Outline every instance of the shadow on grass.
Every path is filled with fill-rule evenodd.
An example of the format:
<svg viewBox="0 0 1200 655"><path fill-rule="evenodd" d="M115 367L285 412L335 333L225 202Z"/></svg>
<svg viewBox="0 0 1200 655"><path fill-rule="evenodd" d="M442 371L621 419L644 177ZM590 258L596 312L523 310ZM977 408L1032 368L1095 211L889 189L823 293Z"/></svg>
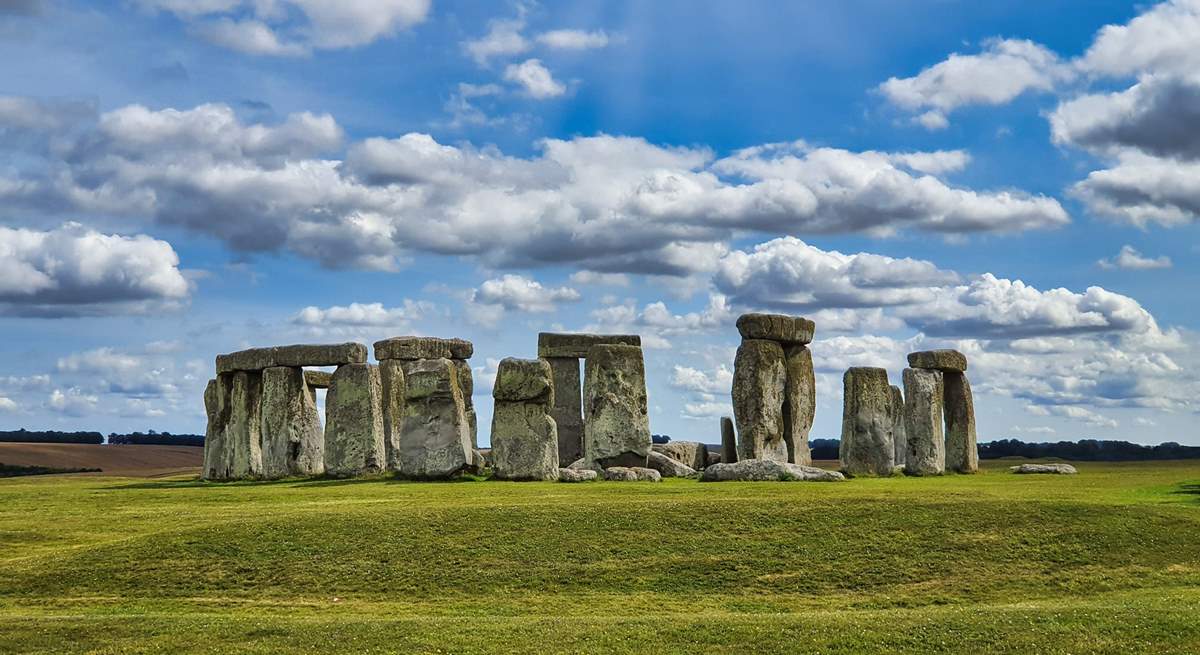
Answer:
<svg viewBox="0 0 1200 655"><path fill-rule="evenodd" d="M1173 495L1180 495L1193 496L1193 502L1200 503L1200 482L1195 482L1191 483L1181 483L1176 490L1169 492Z"/></svg>

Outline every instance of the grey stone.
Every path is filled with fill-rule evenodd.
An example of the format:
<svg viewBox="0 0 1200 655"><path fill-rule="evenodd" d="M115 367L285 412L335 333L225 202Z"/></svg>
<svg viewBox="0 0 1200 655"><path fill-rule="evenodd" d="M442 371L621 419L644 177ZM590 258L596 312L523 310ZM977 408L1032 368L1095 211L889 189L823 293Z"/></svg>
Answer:
<svg viewBox="0 0 1200 655"><path fill-rule="evenodd" d="M575 470L595 470L588 466L587 460L583 458L579 458L569 464L567 468Z"/></svg>
<svg viewBox="0 0 1200 655"><path fill-rule="evenodd" d="M785 400L783 407L783 437L787 452L787 462L803 465L812 465L812 459L809 438L815 414L816 404L815 376L811 351L804 345L792 345L784 349L786 371Z"/></svg>
<svg viewBox="0 0 1200 655"><path fill-rule="evenodd" d="M472 449L470 456L470 461L465 470L470 473L478 475L482 475L491 465L489 458L484 454L482 450L476 449Z"/></svg>
<svg viewBox="0 0 1200 655"><path fill-rule="evenodd" d="M303 370L296 367L270 367L262 372L263 391L261 420L263 476L269 480L290 476L307 476L320 475L324 470L324 436L318 410L309 393Z"/></svg>
<svg viewBox="0 0 1200 655"><path fill-rule="evenodd" d="M575 333L550 333L544 332L538 334L538 356L542 358L584 358L591 347L598 345L627 345L641 347L641 340L639 335L610 335Z"/></svg>
<svg viewBox="0 0 1200 655"><path fill-rule="evenodd" d="M642 348L630 345L595 345L588 351L584 390L585 457L590 468L616 466L644 466L651 447L646 386Z"/></svg>
<svg viewBox="0 0 1200 655"><path fill-rule="evenodd" d="M554 480L558 478L558 441L556 425L550 414L553 403L552 370L545 360L527 360L507 358L500 362L493 390L495 400L491 437L495 478L505 480Z"/></svg>
<svg viewBox="0 0 1200 655"><path fill-rule="evenodd" d="M584 425L582 415L582 390L580 372L580 362L578 358L546 358L553 372L554 402L552 416L555 420L558 433L560 462L575 461L583 456L583 447Z"/></svg>
<svg viewBox="0 0 1200 655"><path fill-rule="evenodd" d="M598 474L596 471L585 469L560 468L558 481L568 483L576 483L581 482L594 481L598 479Z"/></svg>
<svg viewBox="0 0 1200 655"><path fill-rule="evenodd" d="M967 361L965 355L958 351L950 349L913 352L908 355L909 366L913 368L934 369L950 372L965 372L967 368Z"/></svg>
<svg viewBox="0 0 1200 655"><path fill-rule="evenodd" d="M455 370L458 382L463 398L464 410L468 423L472 448L478 448L478 433L477 416L473 401L473 372L469 364L464 359L452 359L451 363Z"/></svg>
<svg viewBox="0 0 1200 655"><path fill-rule="evenodd" d="M204 448L203 478L209 480L221 480L228 479L231 466L230 444L226 438L226 432L231 411L230 407L232 379L232 375L220 375L208 382L204 394L205 407L207 419Z"/></svg>
<svg viewBox="0 0 1200 655"><path fill-rule="evenodd" d="M663 454L693 469L699 470L707 466L708 454L708 449L705 444L691 441L672 441L665 444L652 444L652 450Z"/></svg>
<svg viewBox="0 0 1200 655"><path fill-rule="evenodd" d="M304 379L307 386L313 389L328 389L332 379L332 373L316 370L304 370Z"/></svg>
<svg viewBox="0 0 1200 655"><path fill-rule="evenodd" d="M906 440L905 473L911 475L941 475L945 469L945 439L943 431L942 401L944 391L943 374L940 370L905 368L902 375L904 387L904 417Z"/></svg>
<svg viewBox="0 0 1200 655"><path fill-rule="evenodd" d="M892 400L892 405L894 456L894 466L901 467L905 465L907 458L907 432L905 420L905 404L904 395L900 387L891 384Z"/></svg>
<svg viewBox="0 0 1200 655"><path fill-rule="evenodd" d="M701 472L700 482L743 481L814 481L823 482L844 480L844 476L840 473L814 467L770 460L747 459L732 463L721 463L710 466Z"/></svg>
<svg viewBox="0 0 1200 655"><path fill-rule="evenodd" d="M807 318L777 314L750 313L741 315L737 320L736 325L738 330L743 339L764 339L778 342L788 345L805 345L812 342L815 330L815 323Z"/></svg>
<svg viewBox="0 0 1200 655"><path fill-rule="evenodd" d="M382 409L382 395L379 368L368 364L347 364L337 367L326 397L325 471L329 476L344 477L378 473L387 468Z"/></svg>
<svg viewBox="0 0 1200 655"><path fill-rule="evenodd" d="M965 375L961 373L947 372L944 376L944 411L946 430L946 468L960 473L975 473L978 469L978 455L976 426L972 393L970 385Z"/></svg>
<svg viewBox="0 0 1200 655"><path fill-rule="evenodd" d="M724 415L720 420L722 444L721 453L722 463L734 463L738 460L736 434L733 419Z"/></svg>
<svg viewBox="0 0 1200 655"><path fill-rule="evenodd" d="M452 359L407 360L403 362L406 386L405 403L396 471L403 477L414 479L441 479L457 474L470 466L472 457L471 433L462 392Z"/></svg>
<svg viewBox="0 0 1200 655"><path fill-rule="evenodd" d="M402 336L374 342L375 357L379 362L389 359L408 360L435 359L470 359L473 354L473 345L470 341L454 338L449 339L436 337Z"/></svg>
<svg viewBox="0 0 1200 655"><path fill-rule="evenodd" d="M783 410L786 385L786 368L783 349L778 342L758 339L742 340L736 354L732 390L732 398L738 438L738 459L768 459L787 462L788 455L783 436Z"/></svg>
<svg viewBox="0 0 1200 655"><path fill-rule="evenodd" d="M659 472L662 477L689 477L697 474L695 469L664 454L656 451L651 451L648 456L648 467Z"/></svg>
<svg viewBox="0 0 1200 655"><path fill-rule="evenodd" d="M605 479L609 481L633 481L660 482L662 476L658 471L644 467L635 467L613 466L604 470Z"/></svg>
<svg viewBox="0 0 1200 655"><path fill-rule="evenodd" d="M722 463L722 454L712 449L709 449L706 454L706 463L705 467L713 465L718 463Z"/></svg>
<svg viewBox="0 0 1200 655"><path fill-rule="evenodd" d="M230 397L230 414L225 433L229 458L229 466L227 479L240 479L257 478L262 476L262 446L261 423L262 395L262 372L239 371L232 374L232 383Z"/></svg>
<svg viewBox="0 0 1200 655"><path fill-rule="evenodd" d="M381 384L381 406L384 434L386 468L393 471L398 470L400 457L400 442L403 430L407 390L405 378L403 360L386 359L381 361L378 366Z"/></svg>
<svg viewBox="0 0 1200 655"><path fill-rule="evenodd" d="M892 398L886 370L882 368L864 367L851 367L844 375L844 402L842 428L839 455L842 471L852 476L861 475L889 476L894 472L894 450L891 407Z"/></svg>
<svg viewBox="0 0 1200 655"><path fill-rule="evenodd" d="M364 345L356 343L322 345L292 345L250 349L216 356L216 368L218 374L239 371L260 371L266 368L284 366L288 367L329 366L356 363L365 363L367 359L367 351Z"/></svg>
<svg viewBox="0 0 1200 655"><path fill-rule="evenodd" d="M1049 464L1024 464L1010 467L1010 471L1017 474L1077 474L1076 468L1070 464L1060 463L1051 463Z"/></svg>

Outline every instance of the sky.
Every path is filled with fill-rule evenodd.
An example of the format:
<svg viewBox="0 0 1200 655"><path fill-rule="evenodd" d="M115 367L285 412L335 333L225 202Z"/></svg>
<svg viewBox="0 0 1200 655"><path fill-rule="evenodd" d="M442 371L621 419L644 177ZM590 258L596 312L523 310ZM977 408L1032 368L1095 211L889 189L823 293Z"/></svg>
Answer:
<svg viewBox="0 0 1200 655"><path fill-rule="evenodd" d="M1200 239L1200 0L1136 3L1103 0L981 3L949 0L798 3L716 1L483 3L442 0L136 0L85 3L67 0L0 0L0 429L204 432L203 390L216 354L255 346L373 340L409 334L470 338L481 443L487 443L495 367L503 357L534 357L539 330L642 334L653 432L715 443L729 403L738 314L752 310L802 315L816 320L817 438L840 434L842 372L849 366L884 366L896 385L910 351L949 347L967 354L981 440L1117 439L1198 445Z"/></svg>

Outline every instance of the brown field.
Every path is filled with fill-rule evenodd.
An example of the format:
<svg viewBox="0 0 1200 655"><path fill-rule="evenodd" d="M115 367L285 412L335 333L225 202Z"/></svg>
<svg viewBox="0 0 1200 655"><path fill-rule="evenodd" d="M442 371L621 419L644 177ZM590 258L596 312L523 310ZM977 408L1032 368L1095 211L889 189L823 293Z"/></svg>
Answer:
<svg viewBox="0 0 1200 655"><path fill-rule="evenodd" d="M45 466L59 468L99 468L103 472L92 475L108 475L130 477L157 477L190 473L198 474L203 462L203 448L180 446L60 444L32 443L0 443L0 463L23 466Z"/></svg>

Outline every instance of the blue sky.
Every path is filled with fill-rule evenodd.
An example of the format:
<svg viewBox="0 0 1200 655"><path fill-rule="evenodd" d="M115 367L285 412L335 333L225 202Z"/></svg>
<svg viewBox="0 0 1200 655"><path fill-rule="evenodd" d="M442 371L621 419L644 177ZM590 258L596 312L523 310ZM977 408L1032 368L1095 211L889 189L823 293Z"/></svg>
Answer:
<svg viewBox="0 0 1200 655"><path fill-rule="evenodd" d="M0 428L203 431L202 390L215 354L250 346L425 334L472 339L483 440L490 416L490 380L502 356L534 356L537 330L637 332L645 339L654 432L715 441L718 416L730 413L728 392L739 312L765 310L807 315L817 320L818 409L814 437L836 436L841 418L840 373L850 365L886 366L897 384L909 350L956 346L969 356L982 438L1069 439L1088 437L1200 444L1194 425L1200 384L1195 305L1184 301L1197 282L1200 163L1200 3L1054 2L843 2L817 6L714 2L480 3L415 0L140 0L106 3L14 0L0 3L0 265Z"/></svg>

